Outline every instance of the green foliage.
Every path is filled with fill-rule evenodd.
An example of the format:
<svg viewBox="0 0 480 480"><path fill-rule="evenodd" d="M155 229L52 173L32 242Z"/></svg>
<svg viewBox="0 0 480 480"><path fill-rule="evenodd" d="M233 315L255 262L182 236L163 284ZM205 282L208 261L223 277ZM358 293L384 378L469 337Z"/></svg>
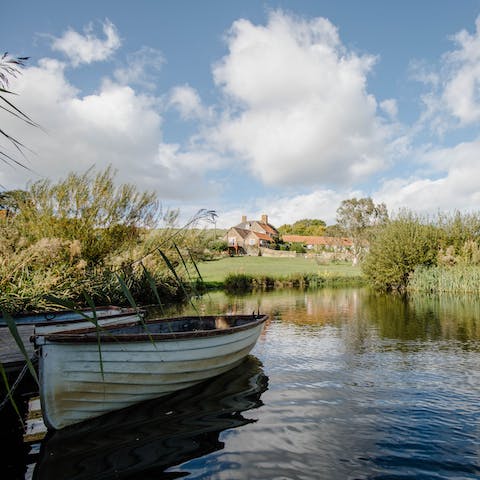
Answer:
<svg viewBox="0 0 480 480"><path fill-rule="evenodd" d="M208 244L208 248L213 251L220 253L226 251L228 248L228 243L224 240L217 240L213 241Z"/></svg>
<svg viewBox="0 0 480 480"><path fill-rule="evenodd" d="M323 235L330 237L343 237L345 236L345 232L343 230L338 224L333 224L335 225L330 225L325 228L325 234Z"/></svg>
<svg viewBox="0 0 480 480"><path fill-rule="evenodd" d="M278 230L281 235L290 234L310 236L320 236L324 235L326 224L323 220L317 219L304 219L294 222L296 223L282 225Z"/></svg>
<svg viewBox="0 0 480 480"><path fill-rule="evenodd" d="M242 273L240 274L228 274L224 281L223 288L230 293L242 293L254 290L270 290L274 288L318 288L327 286L331 287L340 286L362 286L365 280L360 276L350 276L334 275L311 273L299 273L276 277L269 275L251 275Z"/></svg>
<svg viewBox="0 0 480 480"><path fill-rule="evenodd" d="M460 264L462 265L449 266L441 265L427 268L422 266L418 267L409 280L408 291L435 293L480 293L480 267L471 265Z"/></svg>
<svg viewBox="0 0 480 480"><path fill-rule="evenodd" d="M84 261L89 265L98 264L119 245L135 242L139 237L139 229L154 226L160 215L160 209L154 193L148 192L139 192L134 186L126 184L116 186L114 180L115 172L109 167L96 175L91 168L83 174L70 173L65 179L55 184L48 180L43 180L32 183L23 199L17 197L18 213L15 218L15 225L20 235L28 243L33 243L45 238L59 238L70 241L77 241Z"/></svg>
<svg viewBox="0 0 480 480"><path fill-rule="evenodd" d="M303 244L293 242L295 243L291 243L289 250L298 253L306 253L306 249Z"/></svg>
<svg viewBox="0 0 480 480"><path fill-rule="evenodd" d="M367 245L370 242L379 226L385 225L388 220L388 212L385 204L375 204L372 199L368 197L359 199L355 198L343 200L337 210L337 225L343 233L343 235L352 239L353 246L354 264L356 264L363 256L366 251Z"/></svg>
<svg viewBox="0 0 480 480"><path fill-rule="evenodd" d="M173 248L173 240L190 253L189 246L194 244L199 230L176 226L178 212L168 212L163 215L163 229L153 229L160 217L161 211L154 194L138 192L134 187L127 185L116 186L113 181L113 172L110 168L96 175L90 170L83 175L73 174L55 184L48 181L35 182L24 195L15 196L19 199L17 212L0 223L0 307L12 312L48 309L47 294L81 303L85 303L85 294L97 304L125 304L126 300L114 273L122 271L128 287L138 301L156 303L159 294L166 302L186 296L156 249L161 245L174 266L182 260ZM211 212L200 212L186 225L191 227L200 216ZM158 291L151 290L152 276Z"/></svg>
<svg viewBox="0 0 480 480"><path fill-rule="evenodd" d="M225 277L224 282L224 289L228 292L247 292L253 290L253 276L245 274L230 274Z"/></svg>
<svg viewBox="0 0 480 480"><path fill-rule="evenodd" d="M10 191L0 192L0 210L8 210L9 214L14 214L18 213L19 209L19 204L24 203L28 197L28 192L21 190L12 190Z"/></svg>
<svg viewBox="0 0 480 480"><path fill-rule="evenodd" d="M456 211L451 214L440 214L438 220L438 224L444 233L443 248L453 247L452 254L459 254L467 242L480 239L480 213L463 213Z"/></svg>
<svg viewBox="0 0 480 480"><path fill-rule="evenodd" d="M395 290L402 291L406 289L410 276L418 266L429 266L436 265L439 240L441 236L441 232L437 226L409 212L404 212L395 219L386 224L378 233L370 245L370 250L362 267L369 283L375 288L381 290Z"/></svg>
<svg viewBox="0 0 480 480"><path fill-rule="evenodd" d="M457 213L449 214L440 214L434 219L425 219L407 211L401 213L396 220L392 221L379 231L376 239L372 242L370 252L363 267L371 285L382 290L407 290L429 292L469 292L478 290L478 267L480 267L480 213Z"/></svg>

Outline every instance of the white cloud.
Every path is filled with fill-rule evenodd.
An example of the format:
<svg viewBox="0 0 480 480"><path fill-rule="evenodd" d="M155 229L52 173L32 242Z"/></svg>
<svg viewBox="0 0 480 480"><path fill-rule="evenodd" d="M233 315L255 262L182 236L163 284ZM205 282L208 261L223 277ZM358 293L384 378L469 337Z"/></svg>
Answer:
<svg viewBox="0 0 480 480"><path fill-rule="evenodd" d="M160 71L162 66L165 62L165 58L160 51L153 48L144 46L137 51L128 55L126 65L118 68L114 72L114 78L120 83L126 85L136 84L153 91L156 85L155 80L156 74Z"/></svg>
<svg viewBox="0 0 480 480"><path fill-rule="evenodd" d="M470 34L465 30L460 31L453 38L459 48L448 53L445 57L446 62L449 69L449 73L443 94L443 98L449 111L459 120L461 124L468 124L480 121L480 98L478 92L480 88L480 17L477 17L475 24L476 28L474 33Z"/></svg>
<svg viewBox="0 0 480 480"><path fill-rule="evenodd" d="M403 161L408 158L410 170L404 177L388 179L384 181L375 196L386 203L391 211L405 207L426 213L457 209L466 210L478 207L480 200L480 187L477 180L480 175L480 138L470 141L466 141L444 147L439 144L406 144L408 148L403 151ZM471 33L463 30L453 36L455 48L447 52L441 57L440 68L436 71L429 65L424 62L411 62L412 77L424 83L429 89L421 98L424 108L419 120L410 130L410 138L417 134L417 138L429 130L437 134L441 140L449 140L448 134L453 130L458 135L460 127L476 127L480 121L480 16L475 23L475 31ZM402 165L403 171L409 171L406 166Z"/></svg>
<svg viewBox="0 0 480 480"><path fill-rule="evenodd" d="M433 67L424 62L416 61L411 63L411 77L425 84L429 89L421 98L424 109L415 127L417 131L427 128L442 137L450 130L477 124L480 120L480 15L475 21L475 31L471 34L464 29L451 37L456 48L447 52L442 56L439 68L436 72Z"/></svg>
<svg viewBox="0 0 480 480"><path fill-rule="evenodd" d="M57 38L53 37L51 48L55 51L60 51L68 57L71 63L75 67L85 63L89 64L93 62L106 60L120 47L121 41L116 28L108 19L101 25L106 38L103 40L98 38L93 32L93 25L91 24L84 28L84 33L83 35L70 28L61 37Z"/></svg>
<svg viewBox="0 0 480 480"><path fill-rule="evenodd" d="M428 168L429 177L421 176L386 180L375 196L378 201L384 201L390 210L394 210L404 207L417 211L426 212L448 211L453 209L466 210L478 206L480 201L480 186L478 182L480 175L480 166L478 159L480 152L480 139L475 141L462 143L452 148L432 149L427 152L419 159L419 163Z"/></svg>
<svg viewBox="0 0 480 480"><path fill-rule="evenodd" d="M244 157L251 172L268 185L307 185L335 183L341 184L363 179L386 166L384 145L388 130L376 115L377 101L366 90L366 77L376 59L367 55L361 56L349 51L342 45L335 27L323 17L305 21L280 12L273 12L266 26L257 26L246 20L235 21L227 37L229 52L213 69L215 83L222 88L230 104L230 110L211 137L218 147Z"/></svg>
<svg viewBox="0 0 480 480"><path fill-rule="evenodd" d="M21 168L3 168L0 172L0 183L7 188L23 188L27 178L35 180L43 176L54 180L67 174L71 171L84 171L94 164L99 169L111 164L118 170L118 181L134 183L140 188L157 190L159 198L181 200L197 198L210 198L220 187L204 178L205 171L219 162L208 153L189 153L177 145L171 145L163 141L162 130L163 118L157 107L160 103L158 98L139 93L129 86L121 85L110 80L104 80L97 92L84 96L65 78L65 64L51 59L42 59L37 66L26 68L16 83L15 90L18 94L18 106L42 126L46 132L28 126L0 111L0 121L9 133L24 141L36 154L28 156L30 160L28 164L38 175L30 175ZM9 146L5 145L6 150L18 156Z"/></svg>
<svg viewBox="0 0 480 480"><path fill-rule="evenodd" d="M193 118L205 119L211 116L211 113L203 105L197 91L188 85L175 86L170 93L169 97L169 105L175 108L180 114L183 119L195 119Z"/></svg>
<svg viewBox="0 0 480 480"><path fill-rule="evenodd" d="M398 108L397 103L395 99L389 99L382 101L380 104L380 108L393 120L395 120L398 114Z"/></svg>

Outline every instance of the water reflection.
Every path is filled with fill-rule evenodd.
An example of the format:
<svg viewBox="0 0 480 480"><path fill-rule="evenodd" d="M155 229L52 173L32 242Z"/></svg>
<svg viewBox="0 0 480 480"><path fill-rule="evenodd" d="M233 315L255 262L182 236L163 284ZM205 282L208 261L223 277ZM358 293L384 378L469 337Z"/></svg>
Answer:
<svg viewBox="0 0 480 480"><path fill-rule="evenodd" d="M171 400L169 404L154 401L144 410L132 409L129 415L112 416L110 421L77 433L60 432L44 443L36 479L152 479L183 477L214 480L277 479L479 479L480 474L480 299L473 297L400 297L377 295L365 289L323 289L315 291L278 291L235 297L213 292L198 300L197 307L202 313L249 313L260 310L271 317L247 364L211 382L205 391L203 385ZM261 406L253 412L255 420L244 411Z"/></svg>
<svg viewBox="0 0 480 480"><path fill-rule="evenodd" d="M169 467L224 448L224 444L219 438L220 433L225 430L256 422L255 418L246 418L243 413L262 406L261 395L268 389L268 379L264 374L260 361L250 355L240 366L210 381L168 397L152 401L50 434L42 443L40 455L33 478L37 480L67 480L175 478L186 476L186 471L164 472Z"/></svg>
<svg viewBox="0 0 480 480"><path fill-rule="evenodd" d="M219 292L210 293L198 301L197 308L203 313L227 312L232 313L249 313L259 310L270 315L271 319L302 327L302 331L306 328L317 330L329 326L351 330L351 335L361 342L364 334L373 328L380 338L423 341L427 340L452 339L467 343L480 340L480 296L454 296L412 295L407 297L377 294L367 289L325 289L305 291L291 289L257 293L241 296L229 296Z"/></svg>
<svg viewBox="0 0 480 480"><path fill-rule="evenodd" d="M229 436L226 448L214 455L209 455L189 464L190 477L229 480L250 478L273 479L469 479L480 478L480 372L479 299L473 298L400 297L377 295L363 289L325 290L311 292L289 291L239 297L211 296L202 300L202 308L206 311L229 309L236 312L249 312L258 308L272 317L264 337L257 345L255 353L262 360L269 378L269 389L263 397L265 404L259 413L259 421L250 427L248 433Z"/></svg>

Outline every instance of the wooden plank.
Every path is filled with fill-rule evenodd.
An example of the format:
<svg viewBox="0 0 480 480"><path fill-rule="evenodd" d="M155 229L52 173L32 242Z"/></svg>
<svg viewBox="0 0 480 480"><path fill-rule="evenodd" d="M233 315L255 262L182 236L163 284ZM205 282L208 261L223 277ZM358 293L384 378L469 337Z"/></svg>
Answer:
<svg viewBox="0 0 480 480"><path fill-rule="evenodd" d="M29 400L28 412L26 422L25 432L23 437L24 443L32 443L40 441L44 438L47 432L47 429L43 421L41 410L40 399L39 397L35 397Z"/></svg>
<svg viewBox="0 0 480 480"><path fill-rule="evenodd" d="M6 370L14 369L19 367L21 368L25 363L25 359L15 340L7 327L0 327L0 361ZM30 340L30 338L34 331L34 325L23 325L17 327L20 336L26 349L30 359L34 352L34 347Z"/></svg>

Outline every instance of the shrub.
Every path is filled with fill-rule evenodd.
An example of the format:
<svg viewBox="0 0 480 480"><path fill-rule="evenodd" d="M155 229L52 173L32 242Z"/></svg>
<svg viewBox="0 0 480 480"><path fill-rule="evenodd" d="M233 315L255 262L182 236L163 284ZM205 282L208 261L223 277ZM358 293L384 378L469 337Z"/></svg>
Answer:
<svg viewBox="0 0 480 480"><path fill-rule="evenodd" d="M208 248L213 251L218 252L220 253L225 251L228 250L228 244L226 241L222 240L215 240L208 244Z"/></svg>
<svg viewBox="0 0 480 480"><path fill-rule="evenodd" d="M247 292L253 290L253 278L251 275L243 274L230 274L225 277L224 283L224 287L227 292Z"/></svg>
<svg viewBox="0 0 480 480"><path fill-rule="evenodd" d="M381 229L371 243L369 252L362 267L370 285L376 289L386 291L395 290L402 291L406 289L411 274L419 265L428 266L436 265L439 241L441 233L438 227L412 213L403 212L396 219L389 222Z"/></svg>
<svg viewBox="0 0 480 480"><path fill-rule="evenodd" d="M290 247L290 251L293 251L297 253L306 253L306 249L303 244L299 243L292 243Z"/></svg>
<svg viewBox="0 0 480 480"><path fill-rule="evenodd" d="M188 262L196 233L193 229L175 227L177 212L168 212L162 216L166 228L154 229L162 213L154 193L139 193L134 186L114 184L112 169L93 175L91 170L82 175L72 174L55 184L45 179L35 183L21 196L15 194L16 204L13 215L0 222L0 306L15 313L25 310L35 310L46 307L44 295L49 294L74 301L84 301L83 292L87 292L97 304L126 302L114 272L123 274L137 301L144 303L155 302L142 268L146 267L154 279L161 297L167 301L183 295L158 250L160 245L174 268L179 268L178 276L191 279L177 250L173 248L172 239L184 251L183 256Z"/></svg>

